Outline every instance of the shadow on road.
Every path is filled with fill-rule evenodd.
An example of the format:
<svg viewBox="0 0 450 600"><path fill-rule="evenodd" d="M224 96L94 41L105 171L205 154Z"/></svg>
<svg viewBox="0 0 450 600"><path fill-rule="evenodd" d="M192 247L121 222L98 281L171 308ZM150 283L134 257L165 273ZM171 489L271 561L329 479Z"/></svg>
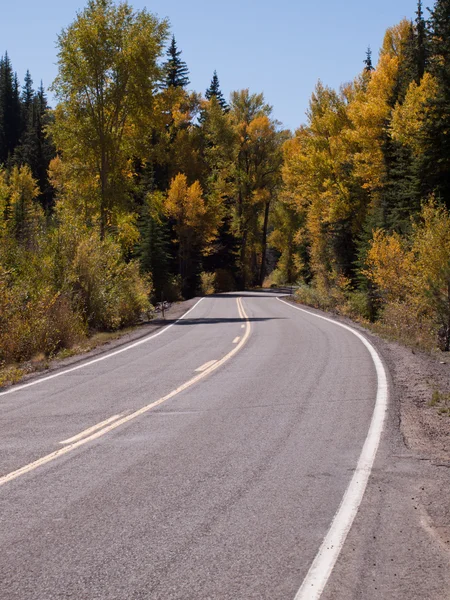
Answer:
<svg viewBox="0 0 450 600"><path fill-rule="evenodd" d="M210 324L233 323L242 323L245 321L243 319L238 317L234 318L222 318L219 317L215 318L195 318L178 320L176 319L167 319L163 320L161 319L151 321L156 324L162 323L168 325L172 324L181 325L191 325ZM259 318L255 318L251 317L247 319L250 322L263 322L273 320L284 320L284 317Z"/></svg>

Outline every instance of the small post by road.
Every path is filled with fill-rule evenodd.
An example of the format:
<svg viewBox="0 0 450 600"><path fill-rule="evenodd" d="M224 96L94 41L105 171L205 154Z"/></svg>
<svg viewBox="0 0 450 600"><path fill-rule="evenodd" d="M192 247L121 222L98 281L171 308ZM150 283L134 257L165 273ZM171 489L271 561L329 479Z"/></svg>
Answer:
<svg viewBox="0 0 450 600"><path fill-rule="evenodd" d="M161 312L163 320L165 320L165 316L164 299L164 295L162 291L161 293Z"/></svg>

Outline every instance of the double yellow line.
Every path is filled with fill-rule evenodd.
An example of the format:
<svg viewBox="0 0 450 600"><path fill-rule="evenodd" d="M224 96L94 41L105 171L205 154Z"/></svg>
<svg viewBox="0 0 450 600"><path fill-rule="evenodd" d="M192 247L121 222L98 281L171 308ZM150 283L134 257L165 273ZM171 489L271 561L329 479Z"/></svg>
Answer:
<svg viewBox="0 0 450 600"><path fill-rule="evenodd" d="M216 370L228 361L241 350L249 338L251 330L251 325L242 303L242 299L238 297L237 301L238 311L241 319L245 321L245 333L240 342L229 353L206 369L166 395L156 401L149 404L126 416L116 419L116 415L106 421L109 421L114 418L114 422L94 432L89 435L89 431L96 430L98 426L94 426L85 432L88 436L77 440L27 465L5 475L0 478L0 486L10 482L38 468L71 452L84 445L89 443L126 424L143 415L154 408L164 403L195 384ZM71 440L80 437L76 436Z"/></svg>

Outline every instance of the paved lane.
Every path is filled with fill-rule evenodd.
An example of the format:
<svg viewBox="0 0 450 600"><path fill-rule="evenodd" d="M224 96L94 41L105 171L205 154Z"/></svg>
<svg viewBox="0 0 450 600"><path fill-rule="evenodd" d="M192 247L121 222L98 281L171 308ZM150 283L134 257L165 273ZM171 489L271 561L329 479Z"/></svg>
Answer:
<svg viewBox="0 0 450 600"><path fill-rule="evenodd" d="M0 487L0 597L5 600L88 599L250 599L293 599L309 568L337 510L354 471L369 428L377 389L375 368L366 347L351 333L282 304L270 294L241 294L252 332L246 344L223 366L155 409L58 459ZM60 442L112 416L133 411L157 399L194 376L197 368L227 355L246 330L234 295L204 299L185 319L160 336L132 350L80 370L0 398L0 468L3 475L57 449Z"/></svg>

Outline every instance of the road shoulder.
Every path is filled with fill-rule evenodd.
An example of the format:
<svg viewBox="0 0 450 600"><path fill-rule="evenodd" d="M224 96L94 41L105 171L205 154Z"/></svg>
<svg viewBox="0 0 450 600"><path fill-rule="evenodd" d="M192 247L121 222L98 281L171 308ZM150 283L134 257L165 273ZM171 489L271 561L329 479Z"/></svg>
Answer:
<svg viewBox="0 0 450 600"><path fill-rule="evenodd" d="M350 326L362 333L378 350L387 368L390 379L390 396L388 417L378 456L364 499L324 595L324 599L369 599L391 597L441 600L450 590L450 508L448 501L450 494L450 414L440 411L440 402L433 402L437 389L441 397L450 392L450 357L433 356L384 339L347 318L329 314L313 308L305 307L310 312L331 318Z"/></svg>

